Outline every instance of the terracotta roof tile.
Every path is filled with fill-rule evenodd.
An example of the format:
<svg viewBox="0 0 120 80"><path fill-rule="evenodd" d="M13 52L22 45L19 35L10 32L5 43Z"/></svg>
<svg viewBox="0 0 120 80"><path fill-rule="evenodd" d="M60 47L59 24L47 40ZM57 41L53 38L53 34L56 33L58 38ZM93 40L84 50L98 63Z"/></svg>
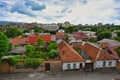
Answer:
<svg viewBox="0 0 120 80"><path fill-rule="evenodd" d="M85 44L80 46L80 50L81 48L85 53L86 51L86 54L90 56L92 59L92 60L96 61L94 60L100 60L107 59L108 60L117 59L114 57L109 53L108 53L101 49L96 46L89 43L85 43Z"/></svg>
<svg viewBox="0 0 120 80"><path fill-rule="evenodd" d="M56 34L56 38L65 38L66 36L67 35L63 32L57 32Z"/></svg>
<svg viewBox="0 0 120 80"><path fill-rule="evenodd" d="M52 39L51 35L42 35L38 36L34 35L32 36L28 36L28 43L37 42L37 41L40 37L42 39L46 42L48 42L52 41Z"/></svg>
<svg viewBox="0 0 120 80"><path fill-rule="evenodd" d="M84 61L83 57L76 52L71 46L64 41L63 41L59 43L58 52L59 50L61 60L64 62L83 62Z"/></svg>

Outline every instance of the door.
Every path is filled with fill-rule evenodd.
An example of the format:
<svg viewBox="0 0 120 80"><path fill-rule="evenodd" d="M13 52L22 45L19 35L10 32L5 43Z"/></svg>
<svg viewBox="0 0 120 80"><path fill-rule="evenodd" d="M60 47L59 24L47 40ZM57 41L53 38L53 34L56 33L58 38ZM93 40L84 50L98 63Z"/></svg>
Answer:
<svg viewBox="0 0 120 80"><path fill-rule="evenodd" d="M85 63L85 69L88 70L93 70L93 63Z"/></svg>
<svg viewBox="0 0 120 80"><path fill-rule="evenodd" d="M82 63L80 63L79 66L80 69L82 69Z"/></svg>
<svg viewBox="0 0 120 80"><path fill-rule="evenodd" d="M50 63L45 63L45 71L50 71Z"/></svg>

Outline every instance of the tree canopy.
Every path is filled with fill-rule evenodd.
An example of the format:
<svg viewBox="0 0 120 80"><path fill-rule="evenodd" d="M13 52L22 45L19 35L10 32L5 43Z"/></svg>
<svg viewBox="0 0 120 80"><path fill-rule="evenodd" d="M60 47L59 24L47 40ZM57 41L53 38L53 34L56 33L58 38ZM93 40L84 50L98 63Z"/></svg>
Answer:
<svg viewBox="0 0 120 80"><path fill-rule="evenodd" d="M9 29L8 27L5 33L8 38L13 38L18 36L23 33L17 28L13 27L9 27Z"/></svg>
<svg viewBox="0 0 120 80"><path fill-rule="evenodd" d="M1 31L0 34L0 61L4 55L5 55L8 50L9 46L9 43L7 38L6 35L4 35Z"/></svg>
<svg viewBox="0 0 120 80"><path fill-rule="evenodd" d="M53 49L56 50L58 46L58 44L56 43L50 43L47 48L48 52L49 51Z"/></svg>

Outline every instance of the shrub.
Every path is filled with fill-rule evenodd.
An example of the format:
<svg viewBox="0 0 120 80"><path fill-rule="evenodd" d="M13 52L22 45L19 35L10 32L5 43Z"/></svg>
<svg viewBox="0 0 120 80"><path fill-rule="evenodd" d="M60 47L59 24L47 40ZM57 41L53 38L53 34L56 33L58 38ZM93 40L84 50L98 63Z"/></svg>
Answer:
<svg viewBox="0 0 120 80"><path fill-rule="evenodd" d="M36 58L27 58L24 60L24 64L28 67L33 68L35 69L39 67L40 63L40 59Z"/></svg>
<svg viewBox="0 0 120 80"><path fill-rule="evenodd" d="M11 58L8 58L8 63L10 66L14 66L19 60L13 57L9 57Z"/></svg>

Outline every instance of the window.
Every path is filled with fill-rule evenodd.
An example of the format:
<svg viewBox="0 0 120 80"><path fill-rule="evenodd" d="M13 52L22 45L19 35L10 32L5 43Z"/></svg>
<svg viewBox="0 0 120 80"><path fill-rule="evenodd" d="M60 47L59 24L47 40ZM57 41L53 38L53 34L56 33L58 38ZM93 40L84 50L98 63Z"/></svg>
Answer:
<svg viewBox="0 0 120 80"><path fill-rule="evenodd" d="M73 67L73 69L76 69L76 64L74 62Z"/></svg>
<svg viewBox="0 0 120 80"><path fill-rule="evenodd" d="M67 64L67 69L70 69L70 64Z"/></svg>
<svg viewBox="0 0 120 80"><path fill-rule="evenodd" d="M110 67L112 63L112 62L110 60L109 65Z"/></svg>

